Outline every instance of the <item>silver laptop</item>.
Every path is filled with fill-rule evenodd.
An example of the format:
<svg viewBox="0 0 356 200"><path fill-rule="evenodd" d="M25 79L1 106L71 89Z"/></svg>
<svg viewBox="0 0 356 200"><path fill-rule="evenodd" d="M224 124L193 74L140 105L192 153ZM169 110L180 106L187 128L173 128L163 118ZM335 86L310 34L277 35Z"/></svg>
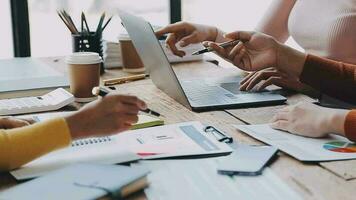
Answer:
<svg viewBox="0 0 356 200"><path fill-rule="evenodd" d="M162 48L150 24L141 18L127 13L120 10L119 14L123 24L132 40L135 47L149 73L154 84L168 95L185 106L195 111L218 110L218 109L235 108L262 105L274 105L284 103L286 98L278 94L274 94L269 91L265 91L256 93L239 91L238 87L240 79L236 78L235 80L228 80L218 83L213 83L212 81L202 80L179 81Z"/></svg>

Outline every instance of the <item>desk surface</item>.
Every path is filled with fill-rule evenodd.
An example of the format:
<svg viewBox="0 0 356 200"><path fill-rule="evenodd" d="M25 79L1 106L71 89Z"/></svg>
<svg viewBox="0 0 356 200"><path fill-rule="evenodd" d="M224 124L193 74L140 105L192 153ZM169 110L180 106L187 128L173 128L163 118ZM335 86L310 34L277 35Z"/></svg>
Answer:
<svg viewBox="0 0 356 200"><path fill-rule="evenodd" d="M154 86L150 79L146 79L116 86L118 93L136 95L143 99L148 103L149 107L161 113L167 125L168 124L196 120L213 125L233 136L237 141L249 144L259 144L259 142L245 134L235 129L232 125L237 124L247 124L264 123L270 119L275 111L283 106L262 107L198 113L192 112L172 99ZM271 166L272 170L292 188L306 199L321 199L350 200L356 198L356 182L354 174L356 174L356 161L343 161L315 164L304 164L283 153L279 153L279 157ZM238 70L230 68L222 68L210 63L196 62L191 63L179 64L175 64L175 71L180 79L191 79L205 77L209 77L220 78L228 76L236 76L242 74ZM17 184L16 180L8 173L2 173L0 176L0 190L10 187ZM299 94L289 94L287 104L293 104L299 101L313 101L309 97ZM65 69L62 58L43 59L62 72ZM108 70L102 79L126 76L127 74L119 70ZM141 193L129 199L145 199L144 194ZM81 107L78 104L74 106Z"/></svg>

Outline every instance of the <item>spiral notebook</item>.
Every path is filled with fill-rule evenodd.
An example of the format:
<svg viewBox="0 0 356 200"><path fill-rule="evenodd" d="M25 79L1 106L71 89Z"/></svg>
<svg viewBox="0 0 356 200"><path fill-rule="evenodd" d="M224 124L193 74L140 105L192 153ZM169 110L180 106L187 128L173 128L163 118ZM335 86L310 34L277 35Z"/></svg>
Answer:
<svg viewBox="0 0 356 200"><path fill-rule="evenodd" d="M91 138L73 141L70 147L53 152L37 159L29 163L18 169L14 170L10 172L17 180L29 179L41 176L53 171L74 163L80 163L84 162L86 163L109 164L115 164L132 162L140 159L140 157L136 154L126 150L126 149L118 147L110 137L100 137L96 138Z"/></svg>

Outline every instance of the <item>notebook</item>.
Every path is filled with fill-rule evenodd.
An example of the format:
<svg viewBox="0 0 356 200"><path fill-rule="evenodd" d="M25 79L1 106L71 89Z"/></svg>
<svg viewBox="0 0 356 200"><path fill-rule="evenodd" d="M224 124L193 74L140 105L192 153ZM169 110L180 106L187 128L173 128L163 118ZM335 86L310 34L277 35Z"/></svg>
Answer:
<svg viewBox="0 0 356 200"><path fill-rule="evenodd" d="M112 164L127 163L139 160L141 158L134 153L124 148L120 148L111 137L100 137L96 138L92 138L77 140L72 142L71 146L57 151L52 152L37 159L21 167L10 172L17 180L24 180L34 178L45 175L49 173L64 167L77 163L86 162L84 163L107 164Z"/></svg>
<svg viewBox="0 0 356 200"><path fill-rule="evenodd" d="M147 178L146 177L149 172L148 170L140 168L133 168L125 166L115 165L82 164L81 164L78 164L66 167L39 178L19 185L0 193L0 199L6 199L10 200L21 199L28 199L45 200L49 199L53 200L72 199L80 200L95 199L106 197L112 199L121 199L148 186Z"/></svg>
<svg viewBox="0 0 356 200"><path fill-rule="evenodd" d="M156 126L163 125L164 125L164 120L161 119L156 117L145 114L140 114L138 115L139 119L138 122L132 125L131 130L139 129ZM24 118L31 118L38 122L50 119L57 117L62 117L73 113L75 112L52 112L48 113L45 113L33 115L27 115L19 116L17 117Z"/></svg>
<svg viewBox="0 0 356 200"><path fill-rule="evenodd" d="M37 96L42 95L48 92L60 87L65 88L69 88L69 83L67 78L64 74L57 71L45 63L38 59L32 58L15 58L13 59L0 60L0 99L30 96Z"/></svg>

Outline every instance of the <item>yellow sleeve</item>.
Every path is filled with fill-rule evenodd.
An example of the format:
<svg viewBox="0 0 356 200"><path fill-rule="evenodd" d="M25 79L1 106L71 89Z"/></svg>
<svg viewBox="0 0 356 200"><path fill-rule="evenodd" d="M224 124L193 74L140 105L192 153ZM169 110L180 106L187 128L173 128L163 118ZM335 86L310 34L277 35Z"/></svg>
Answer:
<svg viewBox="0 0 356 200"><path fill-rule="evenodd" d="M7 130L0 130L0 171L8 171L19 167L45 154L57 149L62 148L69 145L71 141L71 137L69 129L65 119L59 118L38 123L25 127Z"/></svg>

